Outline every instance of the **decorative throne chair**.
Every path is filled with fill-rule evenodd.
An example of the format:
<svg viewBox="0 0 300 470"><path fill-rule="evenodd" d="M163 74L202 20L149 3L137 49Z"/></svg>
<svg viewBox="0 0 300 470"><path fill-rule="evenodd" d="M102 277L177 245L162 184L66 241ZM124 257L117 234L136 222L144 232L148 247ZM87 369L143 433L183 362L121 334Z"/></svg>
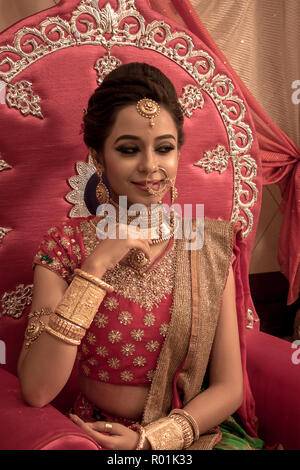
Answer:
<svg viewBox="0 0 300 470"><path fill-rule="evenodd" d="M290 344L260 332L258 318L251 298L248 280L248 267L260 209L261 171L258 146L252 119L243 95L221 60L190 32L154 11L147 0L81 0L61 0L58 5L19 22L0 34L0 125L2 130L0 138L1 270L0 350L1 354L0 445L2 449L97 449L96 444L64 415L72 404L77 391L77 372L75 368L63 392L49 405L40 409L27 406L21 398L16 369L31 303L33 282L32 260L46 231L64 219L89 216L96 213L97 204L95 190L98 180L95 168L84 144L80 130L83 110L90 95L108 72L119 65L133 61L147 62L160 68L175 84L185 116L186 142L181 150L180 165L176 186L179 191L178 204L204 204L205 217L236 221L237 233L234 249L234 271L237 289L237 304L246 396L239 412L248 432L256 434L258 417L260 435L270 446L279 442L287 449L300 449L300 415L299 400L300 386Z"/></svg>

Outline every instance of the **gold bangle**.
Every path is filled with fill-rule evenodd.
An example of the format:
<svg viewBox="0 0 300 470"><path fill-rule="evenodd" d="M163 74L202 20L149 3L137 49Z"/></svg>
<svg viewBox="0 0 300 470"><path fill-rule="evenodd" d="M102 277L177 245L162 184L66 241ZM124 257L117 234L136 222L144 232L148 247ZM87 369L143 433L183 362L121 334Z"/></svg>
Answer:
<svg viewBox="0 0 300 470"><path fill-rule="evenodd" d="M61 301L56 308L56 313L75 324L87 330L92 322L94 317L98 310L99 306L106 294L106 291L92 283L76 275L68 288L67 288Z"/></svg>
<svg viewBox="0 0 300 470"><path fill-rule="evenodd" d="M169 417L171 417L174 415L180 415L188 421L193 431L194 437L194 441L199 439L200 434L199 432L199 428L197 423L193 417L193 416L189 414L186 410L182 409L174 409L170 412Z"/></svg>
<svg viewBox="0 0 300 470"><path fill-rule="evenodd" d="M138 432L139 436L139 441L138 439L137 445L135 450L144 450L144 446L146 438L146 432L143 426L142 426L138 423L136 423L130 426L129 425L129 429Z"/></svg>
<svg viewBox="0 0 300 470"><path fill-rule="evenodd" d="M183 449L185 443L184 442L183 434L181 426L173 419L168 418L170 417L165 417L151 423L145 426L146 436L153 450L179 450Z"/></svg>
<svg viewBox="0 0 300 470"><path fill-rule="evenodd" d="M55 337L68 344L76 346L80 345L81 341L79 340L69 338L62 334L54 330L48 325L47 325L45 329L46 332Z"/></svg>
<svg viewBox="0 0 300 470"><path fill-rule="evenodd" d="M114 288L107 283L93 275L82 270L78 268L76 268L73 273L91 282L101 288L104 289L109 292L113 292L114 290Z"/></svg>
<svg viewBox="0 0 300 470"><path fill-rule="evenodd" d="M187 420L187 419L182 416L178 414L175 413L170 416L170 419L174 419L180 426L182 430L183 435L184 443L183 449L186 449L191 446L194 440L194 435L193 430L190 424Z"/></svg>
<svg viewBox="0 0 300 470"><path fill-rule="evenodd" d="M54 313L50 317L48 325L50 330L60 334L67 339L74 340L80 343L86 332L86 330L78 325L75 324Z"/></svg>

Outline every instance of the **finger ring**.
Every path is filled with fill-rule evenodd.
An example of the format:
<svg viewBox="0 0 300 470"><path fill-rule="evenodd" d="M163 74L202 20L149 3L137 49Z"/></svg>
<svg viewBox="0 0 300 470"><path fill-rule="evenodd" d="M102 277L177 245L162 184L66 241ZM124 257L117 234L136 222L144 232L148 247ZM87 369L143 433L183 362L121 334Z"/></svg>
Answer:
<svg viewBox="0 0 300 470"><path fill-rule="evenodd" d="M112 424L108 423L105 423L105 431L109 433L113 432L112 431Z"/></svg>

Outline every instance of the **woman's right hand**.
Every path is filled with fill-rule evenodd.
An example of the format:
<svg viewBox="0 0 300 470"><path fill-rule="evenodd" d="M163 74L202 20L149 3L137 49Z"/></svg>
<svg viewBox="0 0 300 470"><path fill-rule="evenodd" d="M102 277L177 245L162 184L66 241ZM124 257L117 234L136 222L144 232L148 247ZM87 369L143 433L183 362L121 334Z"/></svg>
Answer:
<svg viewBox="0 0 300 470"><path fill-rule="evenodd" d="M136 248L142 250L148 259L150 259L150 246L152 243L151 238L143 238L141 233L141 237L137 237L136 232L140 231L139 227L134 227L135 235L134 235L131 227L124 224L116 223L116 238L110 238L102 239L97 245L93 252L88 256L81 267L81 269L100 278L103 276L107 269L113 268L120 260L126 256L131 249ZM119 234L122 234L122 238L119 238Z"/></svg>

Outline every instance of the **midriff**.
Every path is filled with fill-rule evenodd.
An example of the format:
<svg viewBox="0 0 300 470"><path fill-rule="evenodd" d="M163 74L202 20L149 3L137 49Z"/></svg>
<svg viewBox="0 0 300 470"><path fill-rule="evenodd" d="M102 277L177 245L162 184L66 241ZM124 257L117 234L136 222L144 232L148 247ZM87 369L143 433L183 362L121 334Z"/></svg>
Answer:
<svg viewBox="0 0 300 470"><path fill-rule="evenodd" d="M80 375L79 378L79 386L80 390L86 397L90 401L102 410L113 415L125 418L131 418L139 420L142 416L148 394L149 387L121 385L118 385L100 382Z"/></svg>

